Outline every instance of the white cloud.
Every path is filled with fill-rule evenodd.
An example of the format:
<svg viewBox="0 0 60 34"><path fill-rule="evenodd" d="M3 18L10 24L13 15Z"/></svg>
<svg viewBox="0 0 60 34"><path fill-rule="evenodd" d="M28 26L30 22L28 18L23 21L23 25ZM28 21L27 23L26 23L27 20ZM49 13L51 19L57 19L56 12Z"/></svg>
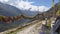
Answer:
<svg viewBox="0 0 60 34"><path fill-rule="evenodd" d="M29 10L34 11L38 11L39 10L38 6L33 6L33 4L30 8L32 9Z"/></svg>
<svg viewBox="0 0 60 34"><path fill-rule="evenodd" d="M49 7L43 6L39 6L39 11L43 11L41 12L46 11L50 8Z"/></svg>
<svg viewBox="0 0 60 34"><path fill-rule="evenodd" d="M17 7L24 10L29 10L27 9L31 8L32 5L31 5L33 2L22 1L18 1L13 4L13 5ZM15 4L16 4L17 5L15 5Z"/></svg>
<svg viewBox="0 0 60 34"><path fill-rule="evenodd" d="M43 12L43 11L47 11L50 8L45 6L35 6L35 5L32 5L34 2L30 2L27 0L28 1L18 0L11 3L9 4L12 5L20 9L22 9L22 10L40 11ZM9 0L0 0L1 2L8 2ZM10 0L11 1L11 0Z"/></svg>
<svg viewBox="0 0 60 34"><path fill-rule="evenodd" d="M0 2L5 2L3 3L10 1L8 0L0 0Z"/></svg>
<svg viewBox="0 0 60 34"><path fill-rule="evenodd" d="M44 11L46 11L50 8L49 7L43 6L38 6L32 5L34 2L22 1L17 1L12 5L14 5L19 8L25 10L37 11L42 11L40 12ZM15 5L16 4L18 5Z"/></svg>

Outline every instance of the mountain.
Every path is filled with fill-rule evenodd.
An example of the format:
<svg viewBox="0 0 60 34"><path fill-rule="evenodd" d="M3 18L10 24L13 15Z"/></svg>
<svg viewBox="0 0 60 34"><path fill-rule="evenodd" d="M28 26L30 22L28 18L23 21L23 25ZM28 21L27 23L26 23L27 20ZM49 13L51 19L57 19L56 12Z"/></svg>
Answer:
<svg viewBox="0 0 60 34"><path fill-rule="evenodd" d="M16 16L22 14L22 13L27 16L34 16L39 12L37 11L36 11L24 10L19 9L16 7L6 4L0 2L0 15L11 16Z"/></svg>
<svg viewBox="0 0 60 34"><path fill-rule="evenodd" d="M16 16L21 14L21 10L20 10L17 8L13 6L6 4L0 3L0 15L9 16Z"/></svg>
<svg viewBox="0 0 60 34"><path fill-rule="evenodd" d="M34 11L26 10L22 10L22 13L27 16L36 16L38 13L38 11Z"/></svg>

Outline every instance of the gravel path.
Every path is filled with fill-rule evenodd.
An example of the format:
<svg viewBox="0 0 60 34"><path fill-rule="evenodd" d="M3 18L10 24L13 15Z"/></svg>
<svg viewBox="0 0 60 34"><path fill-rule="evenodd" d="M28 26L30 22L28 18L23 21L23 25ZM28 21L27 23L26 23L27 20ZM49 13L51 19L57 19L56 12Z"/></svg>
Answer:
<svg viewBox="0 0 60 34"><path fill-rule="evenodd" d="M17 34L39 34L39 33L41 30L41 25L42 27L41 22L39 22L37 23L36 21L36 24L28 26L28 27L23 28L23 30L16 33Z"/></svg>

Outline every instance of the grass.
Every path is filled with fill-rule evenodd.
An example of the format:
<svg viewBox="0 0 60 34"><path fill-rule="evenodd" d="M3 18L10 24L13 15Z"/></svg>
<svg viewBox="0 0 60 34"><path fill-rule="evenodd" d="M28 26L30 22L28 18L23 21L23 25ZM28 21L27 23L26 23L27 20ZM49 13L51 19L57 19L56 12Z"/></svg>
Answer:
<svg viewBox="0 0 60 34"><path fill-rule="evenodd" d="M49 28L50 30L51 28L51 19L49 19L47 23L47 25Z"/></svg>

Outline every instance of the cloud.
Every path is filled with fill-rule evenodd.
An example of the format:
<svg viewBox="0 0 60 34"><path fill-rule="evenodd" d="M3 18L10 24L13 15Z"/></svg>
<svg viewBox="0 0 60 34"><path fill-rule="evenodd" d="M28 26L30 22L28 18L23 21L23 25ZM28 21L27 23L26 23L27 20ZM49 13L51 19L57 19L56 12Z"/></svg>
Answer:
<svg viewBox="0 0 60 34"><path fill-rule="evenodd" d="M12 5L24 10L29 10L27 9L31 8L32 5L30 4L34 3L34 2L22 1L18 1L12 4ZM11 4L10 3L10 5L11 5Z"/></svg>
<svg viewBox="0 0 60 34"><path fill-rule="evenodd" d="M46 11L50 8L49 7L43 6L39 6L39 11L43 11L41 12Z"/></svg>
<svg viewBox="0 0 60 34"><path fill-rule="evenodd" d="M29 2L28 0L24 1L22 0L18 0L10 3L9 4L14 6L20 9L25 10L36 11L40 11L41 12L46 11L50 8L49 7L43 6L39 6L31 5L35 2ZM0 0L2 2L8 2L9 0ZM10 0L11 1L13 0Z"/></svg>
<svg viewBox="0 0 60 34"><path fill-rule="evenodd" d="M0 0L0 2L4 2L3 3L10 1L8 0Z"/></svg>
<svg viewBox="0 0 60 34"><path fill-rule="evenodd" d="M19 8L20 9L25 10L36 11L42 11L40 12L46 11L50 8L49 7L43 6L39 6L31 5L35 2L23 1L17 1L13 4L11 4Z"/></svg>
<svg viewBox="0 0 60 34"><path fill-rule="evenodd" d="M32 5L30 10L33 11L38 11L39 9L39 7L38 6L34 6Z"/></svg>

